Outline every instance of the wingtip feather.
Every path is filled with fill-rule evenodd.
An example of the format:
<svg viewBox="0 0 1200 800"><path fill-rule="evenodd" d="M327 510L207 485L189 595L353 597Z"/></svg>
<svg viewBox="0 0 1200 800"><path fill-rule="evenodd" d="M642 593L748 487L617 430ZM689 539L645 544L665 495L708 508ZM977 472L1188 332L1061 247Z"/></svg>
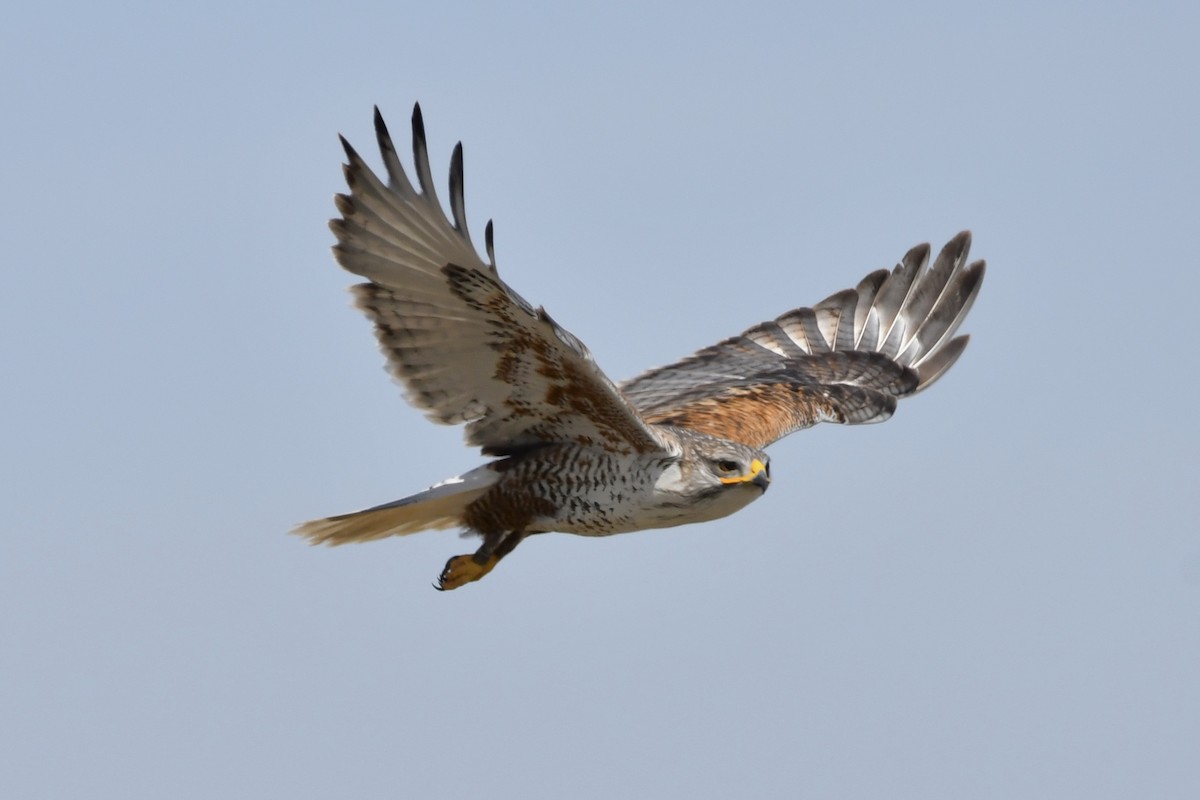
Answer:
<svg viewBox="0 0 1200 800"><path fill-rule="evenodd" d="M466 222L463 154L462 141L455 144L452 154L449 175L449 181L450 203L454 226L457 231L469 240L469 230Z"/></svg>
<svg viewBox="0 0 1200 800"><path fill-rule="evenodd" d="M952 339L938 349L917 367L918 381L914 394L923 390L937 381L948 371L961 356L970 340L970 335L962 335Z"/></svg>
<svg viewBox="0 0 1200 800"><path fill-rule="evenodd" d="M338 137L346 156L350 163L350 165L361 164L362 160L358 153L345 136L339 133Z"/></svg>
<svg viewBox="0 0 1200 800"><path fill-rule="evenodd" d="M376 134L376 138L383 152L395 151L394 145L389 130L377 104L373 109L373 126Z"/></svg>

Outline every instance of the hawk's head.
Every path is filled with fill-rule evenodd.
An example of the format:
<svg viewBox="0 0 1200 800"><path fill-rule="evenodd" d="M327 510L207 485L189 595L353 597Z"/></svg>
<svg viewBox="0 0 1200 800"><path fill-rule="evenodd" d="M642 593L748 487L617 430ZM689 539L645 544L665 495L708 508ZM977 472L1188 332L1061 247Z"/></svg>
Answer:
<svg viewBox="0 0 1200 800"><path fill-rule="evenodd" d="M676 429L681 447L681 455L669 464L656 482L655 493L667 525L684 524L720 518L740 509L764 493L770 482L769 457L762 451L737 442L720 439L684 429Z"/></svg>

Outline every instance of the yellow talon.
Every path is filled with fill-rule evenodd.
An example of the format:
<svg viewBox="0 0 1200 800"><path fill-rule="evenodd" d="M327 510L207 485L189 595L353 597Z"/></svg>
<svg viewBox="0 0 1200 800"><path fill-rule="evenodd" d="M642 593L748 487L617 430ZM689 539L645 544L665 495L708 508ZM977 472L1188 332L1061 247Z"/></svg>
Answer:
<svg viewBox="0 0 1200 800"><path fill-rule="evenodd" d="M499 560L495 555L491 556L482 564L476 561L473 555L459 555L449 559L439 577L435 588L441 591L455 589L465 584L479 580L492 570Z"/></svg>

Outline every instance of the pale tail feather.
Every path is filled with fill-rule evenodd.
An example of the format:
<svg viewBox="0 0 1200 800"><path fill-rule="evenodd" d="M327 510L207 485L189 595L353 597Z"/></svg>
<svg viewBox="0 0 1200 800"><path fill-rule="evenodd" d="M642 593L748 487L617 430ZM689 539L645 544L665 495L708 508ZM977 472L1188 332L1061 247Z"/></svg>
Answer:
<svg viewBox="0 0 1200 800"><path fill-rule="evenodd" d="M462 514L466 506L483 494L499 478L499 474L485 465L463 475L439 483L422 492L400 500L356 512L308 522L296 527L292 532L308 539L313 544L337 545L352 542L365 542L396 535L405 535L421 531L444 529L459 526Z"/></svg>

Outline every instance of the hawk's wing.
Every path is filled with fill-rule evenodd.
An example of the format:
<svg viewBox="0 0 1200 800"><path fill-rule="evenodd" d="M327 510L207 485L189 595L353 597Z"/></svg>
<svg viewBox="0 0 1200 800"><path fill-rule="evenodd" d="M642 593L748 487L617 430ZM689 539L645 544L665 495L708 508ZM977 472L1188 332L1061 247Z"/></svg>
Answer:
<svg viewBox="0 0 1200 800"><path fill-rule="evenodd" d="M964 351L968 336L953 337L980 289L985 267L981 260L966 266L971 234L964 231L946 245L930 268L928 244L913 248L896 268L869 273L855 288L836 293L812 308L798 308L674 364L651 370L621 385L623 392L649 422L677 425L760 448L796 430L821 422L862 423L886 420L894 412L897 398L918 392L938 379Z"/></svg>
<svg viewBox="0 0 1200 800"><path fill-rule="evenodd" d="M418 189L408 180L379 111L375 110L376 133L389 180L386 186L343 138L349 164L344 169L350 193L335 198L342 217L329 223L338 240L333 250L342 267L371 281L354 287L357 303L372 320L391 373L405 386L407 399L435 421L448 424L466 423L466 440L490 454L505 454L547 442L575 442L600 445L623 451L655 452L664 444L594 362L586 347L539 308L535 309L499 278L494 263L491 222L486 231L487 264L480 259L469 237L465 219L461 143L455 148L450 169L450 220L442 210L433 187L421 112L417 105L412 118L414 160Z"/></svg>

